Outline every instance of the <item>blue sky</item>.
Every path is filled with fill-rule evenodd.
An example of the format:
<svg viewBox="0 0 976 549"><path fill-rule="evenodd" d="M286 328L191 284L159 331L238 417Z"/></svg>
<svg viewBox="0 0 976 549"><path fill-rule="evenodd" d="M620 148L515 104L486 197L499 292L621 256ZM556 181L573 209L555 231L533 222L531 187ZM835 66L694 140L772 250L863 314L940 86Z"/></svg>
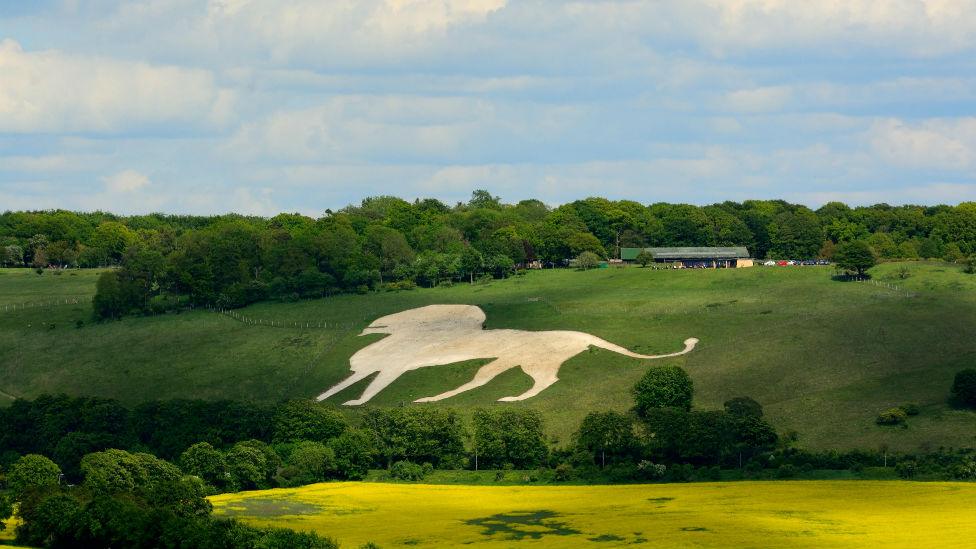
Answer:
<svg viewBox="0 0 976 549"><path fill-rule="evenodd" d="M976 200L976 0L825 0L591 1L475 0L151 0L136 2L101 0L0 1L0 210L55 208L144 212L272 214L291 210L316 215L377 194L465 201L473 188L486 188L510 202L535 197L553 205L589 196L703 204L752 198L783 198L815 207L834 199L854 204L951 203Z"/></svg>

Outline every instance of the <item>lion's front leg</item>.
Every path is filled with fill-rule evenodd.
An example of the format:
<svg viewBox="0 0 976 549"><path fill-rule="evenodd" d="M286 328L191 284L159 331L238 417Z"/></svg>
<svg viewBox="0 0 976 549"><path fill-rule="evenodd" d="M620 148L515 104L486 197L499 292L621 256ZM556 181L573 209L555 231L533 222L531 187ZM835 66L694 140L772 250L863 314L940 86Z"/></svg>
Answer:
<svg viewBox="0 0 976 549"><path fill-rule="evenodd" d="M516 365L497 359L479 368L472 380L460 386L453 390L445 392L435 396L422 398L415 400L417 403L438 401L454 396L458 394L484 385L501 373L516 366Z"/></svg>

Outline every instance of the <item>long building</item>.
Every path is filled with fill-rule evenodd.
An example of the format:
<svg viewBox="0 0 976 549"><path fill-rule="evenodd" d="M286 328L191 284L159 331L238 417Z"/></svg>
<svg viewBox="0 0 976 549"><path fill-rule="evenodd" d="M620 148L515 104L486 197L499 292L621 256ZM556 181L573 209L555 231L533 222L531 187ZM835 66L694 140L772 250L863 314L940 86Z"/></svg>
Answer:
<svg viewBox="0 0 976 549"><path fill-rule="evenodd" d="M648 248L620 248L620 259L626 262L634 262L641 251L648 251L654 258L655 263L664 263L685 268L737 268L754 266L748 250L744 247L650 247Z"/></svg>

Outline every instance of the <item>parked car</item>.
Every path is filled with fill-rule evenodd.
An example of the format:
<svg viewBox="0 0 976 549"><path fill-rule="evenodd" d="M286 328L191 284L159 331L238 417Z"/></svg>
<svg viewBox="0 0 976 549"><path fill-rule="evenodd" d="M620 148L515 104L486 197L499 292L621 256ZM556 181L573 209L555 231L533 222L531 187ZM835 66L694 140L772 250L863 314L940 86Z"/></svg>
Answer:
<svg viewBox="0 0 976 549"><path fill-rule="evenodd" d="M763 263L764 266L776 266L777 262L774 260L768 260Z"/></svg>
<svg viewBox="0 0 976 549"><path fill-rule="evenodd" d="M778 266L787 266L789 263L785 260L780 260L776 262L777 267Z"/></svg>
<svg viewBox="0 0 976 549"><path fill-rule="evenodd" d="M818 259L816 262L817 265L830 265L830 261L826 259Z"/></svg>

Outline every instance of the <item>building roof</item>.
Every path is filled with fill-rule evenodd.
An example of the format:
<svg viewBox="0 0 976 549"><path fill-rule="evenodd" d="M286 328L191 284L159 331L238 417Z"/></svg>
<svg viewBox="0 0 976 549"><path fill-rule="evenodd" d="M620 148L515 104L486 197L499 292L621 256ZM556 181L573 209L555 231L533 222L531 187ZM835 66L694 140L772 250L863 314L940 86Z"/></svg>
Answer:
<svg viewBox="0 0 976 549"><path fill-rule="evenodd" d="M746 247L656 247L654 248L620 248L620 257L624 260L634 260L642 250L648 250L656 259L667 260L680 260L685 259L689 260L704 259L743 259L751 257Z"/></svg>

